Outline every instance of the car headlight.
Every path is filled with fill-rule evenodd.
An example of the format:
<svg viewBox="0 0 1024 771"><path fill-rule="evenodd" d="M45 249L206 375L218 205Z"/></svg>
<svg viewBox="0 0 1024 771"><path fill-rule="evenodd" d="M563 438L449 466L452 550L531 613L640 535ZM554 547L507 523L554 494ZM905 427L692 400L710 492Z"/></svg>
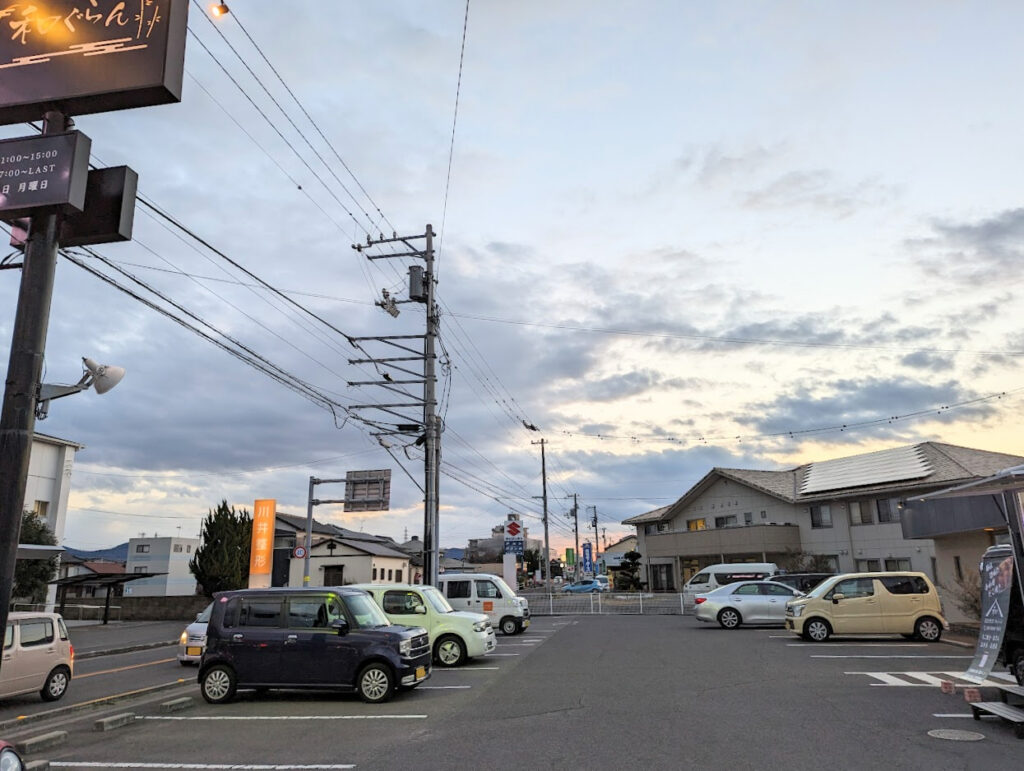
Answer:
<svg viewBox="0 0 1024 771"><path fill-rule="evenodd" d="M473 624L473 630L476 632L485 632L489 626L489 622L485 621L478 621Z"/></svg>
<svg viewBox="0 0 1024 771"><path fill-rule="evenodd" d="M412 649L412 639L410 638L400 640L399 645L399 651L402 656L410 656Z"/></svg>
<svg viewBox="0 0 1024 771"><path fill-rule="evenodd" d="M806 606L801 604L802 605L795 605L787 606L787 611L791 613L795 617L801 616Z"/></svg>
<svg viewBox="0 0 1024 771"><path fill-rule="evenodd" d="M24 766L20 757L15 750L9 747L0 750L0 771L22 771Z"/></svg>
<svg viewBox="0 0 1024 771"><path fill-rule="evenodd" d="M188 634L186 629L181 634L179 640L180 644L185 645L188 640Z"/></svg>

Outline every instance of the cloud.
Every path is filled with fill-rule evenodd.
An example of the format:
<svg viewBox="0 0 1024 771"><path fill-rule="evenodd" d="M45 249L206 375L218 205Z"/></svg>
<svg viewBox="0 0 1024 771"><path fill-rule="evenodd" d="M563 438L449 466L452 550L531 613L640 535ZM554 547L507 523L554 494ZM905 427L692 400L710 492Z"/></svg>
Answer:
<svg viewBox="0 0 1024 771"><path fill-rule="evenodd" d="M931 221L934 236L907 240L907 247L921 254L917 263L928 275L945 280L971 283L1001 281L1016 276L1024 251L1024 207L1002 211L987 218L968 223L936 218Z"/></svg>
<svg viewBox="0 0 1024 771"><path fill-rule="evenodd" d="M953 369L955 359L951 356L945 356L931 353L924 351L918 351L904 356L900 358L900 363L905 366L917 369L924 369L933 372L944 372Z"/></svg>
<svg viewBox="0 0 1024 771"><path fill-rule="evenodd" d="M889 203L897 197L899 191L896 187L882 183L878 178L865 179L851 185L840 184L833 172L822 169L790 171L778 177L761 188L749 191L742 196L742 204L750 208L766 210L775 209L809 208L826 211L840 218L848 217L862 209L878 207Z"/></svg>

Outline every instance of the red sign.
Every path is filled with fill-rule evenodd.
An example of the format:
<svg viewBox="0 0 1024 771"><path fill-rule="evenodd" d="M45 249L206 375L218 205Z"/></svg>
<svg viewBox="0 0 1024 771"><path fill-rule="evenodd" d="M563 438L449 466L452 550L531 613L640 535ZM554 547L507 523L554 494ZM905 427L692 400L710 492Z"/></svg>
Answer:
<svg viewBox="0 0 1024 771"><path fill-rule="evenodd" d="M506 533L509 535L514 537L519 535L521 530L521 526L517 522L513 521L506 524Z"/></svg>

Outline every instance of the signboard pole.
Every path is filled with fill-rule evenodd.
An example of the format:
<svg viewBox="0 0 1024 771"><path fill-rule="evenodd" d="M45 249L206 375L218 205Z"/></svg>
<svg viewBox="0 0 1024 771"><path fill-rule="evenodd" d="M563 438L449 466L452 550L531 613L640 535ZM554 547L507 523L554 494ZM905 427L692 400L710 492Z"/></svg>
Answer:
<svg viewBox="0 0 1024 771"><path fill-rule="evenodd" d="M0 629L6 628L13 583L35 419L35 409L39 393L57 256L59 224L57 213L32 216L29 241L26 247L0 420L0 552ZM67 117L53 110L44 114L43 135L62 133L67 130Z"/></svg>

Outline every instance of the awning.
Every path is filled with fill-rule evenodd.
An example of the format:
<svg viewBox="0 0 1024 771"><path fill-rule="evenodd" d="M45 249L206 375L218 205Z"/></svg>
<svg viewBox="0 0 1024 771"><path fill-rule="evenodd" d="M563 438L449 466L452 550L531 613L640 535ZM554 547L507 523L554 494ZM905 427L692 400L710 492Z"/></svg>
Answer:
<svg viewBox="0 0 1024 771"><path fill-rule="evenodd" d="M63 547L54 545L19 544L17 550L16 559L47 559L59 555L65 551Z"/></svg>
<svg viewBox="0 0 1024 771"><path fill-rule="evenodd" d="M919 496L917 500L925 501L938 499L995 494L1013 490L1024 490L1024 465L1017 465L1003 470L992 476Z"/></svg>

